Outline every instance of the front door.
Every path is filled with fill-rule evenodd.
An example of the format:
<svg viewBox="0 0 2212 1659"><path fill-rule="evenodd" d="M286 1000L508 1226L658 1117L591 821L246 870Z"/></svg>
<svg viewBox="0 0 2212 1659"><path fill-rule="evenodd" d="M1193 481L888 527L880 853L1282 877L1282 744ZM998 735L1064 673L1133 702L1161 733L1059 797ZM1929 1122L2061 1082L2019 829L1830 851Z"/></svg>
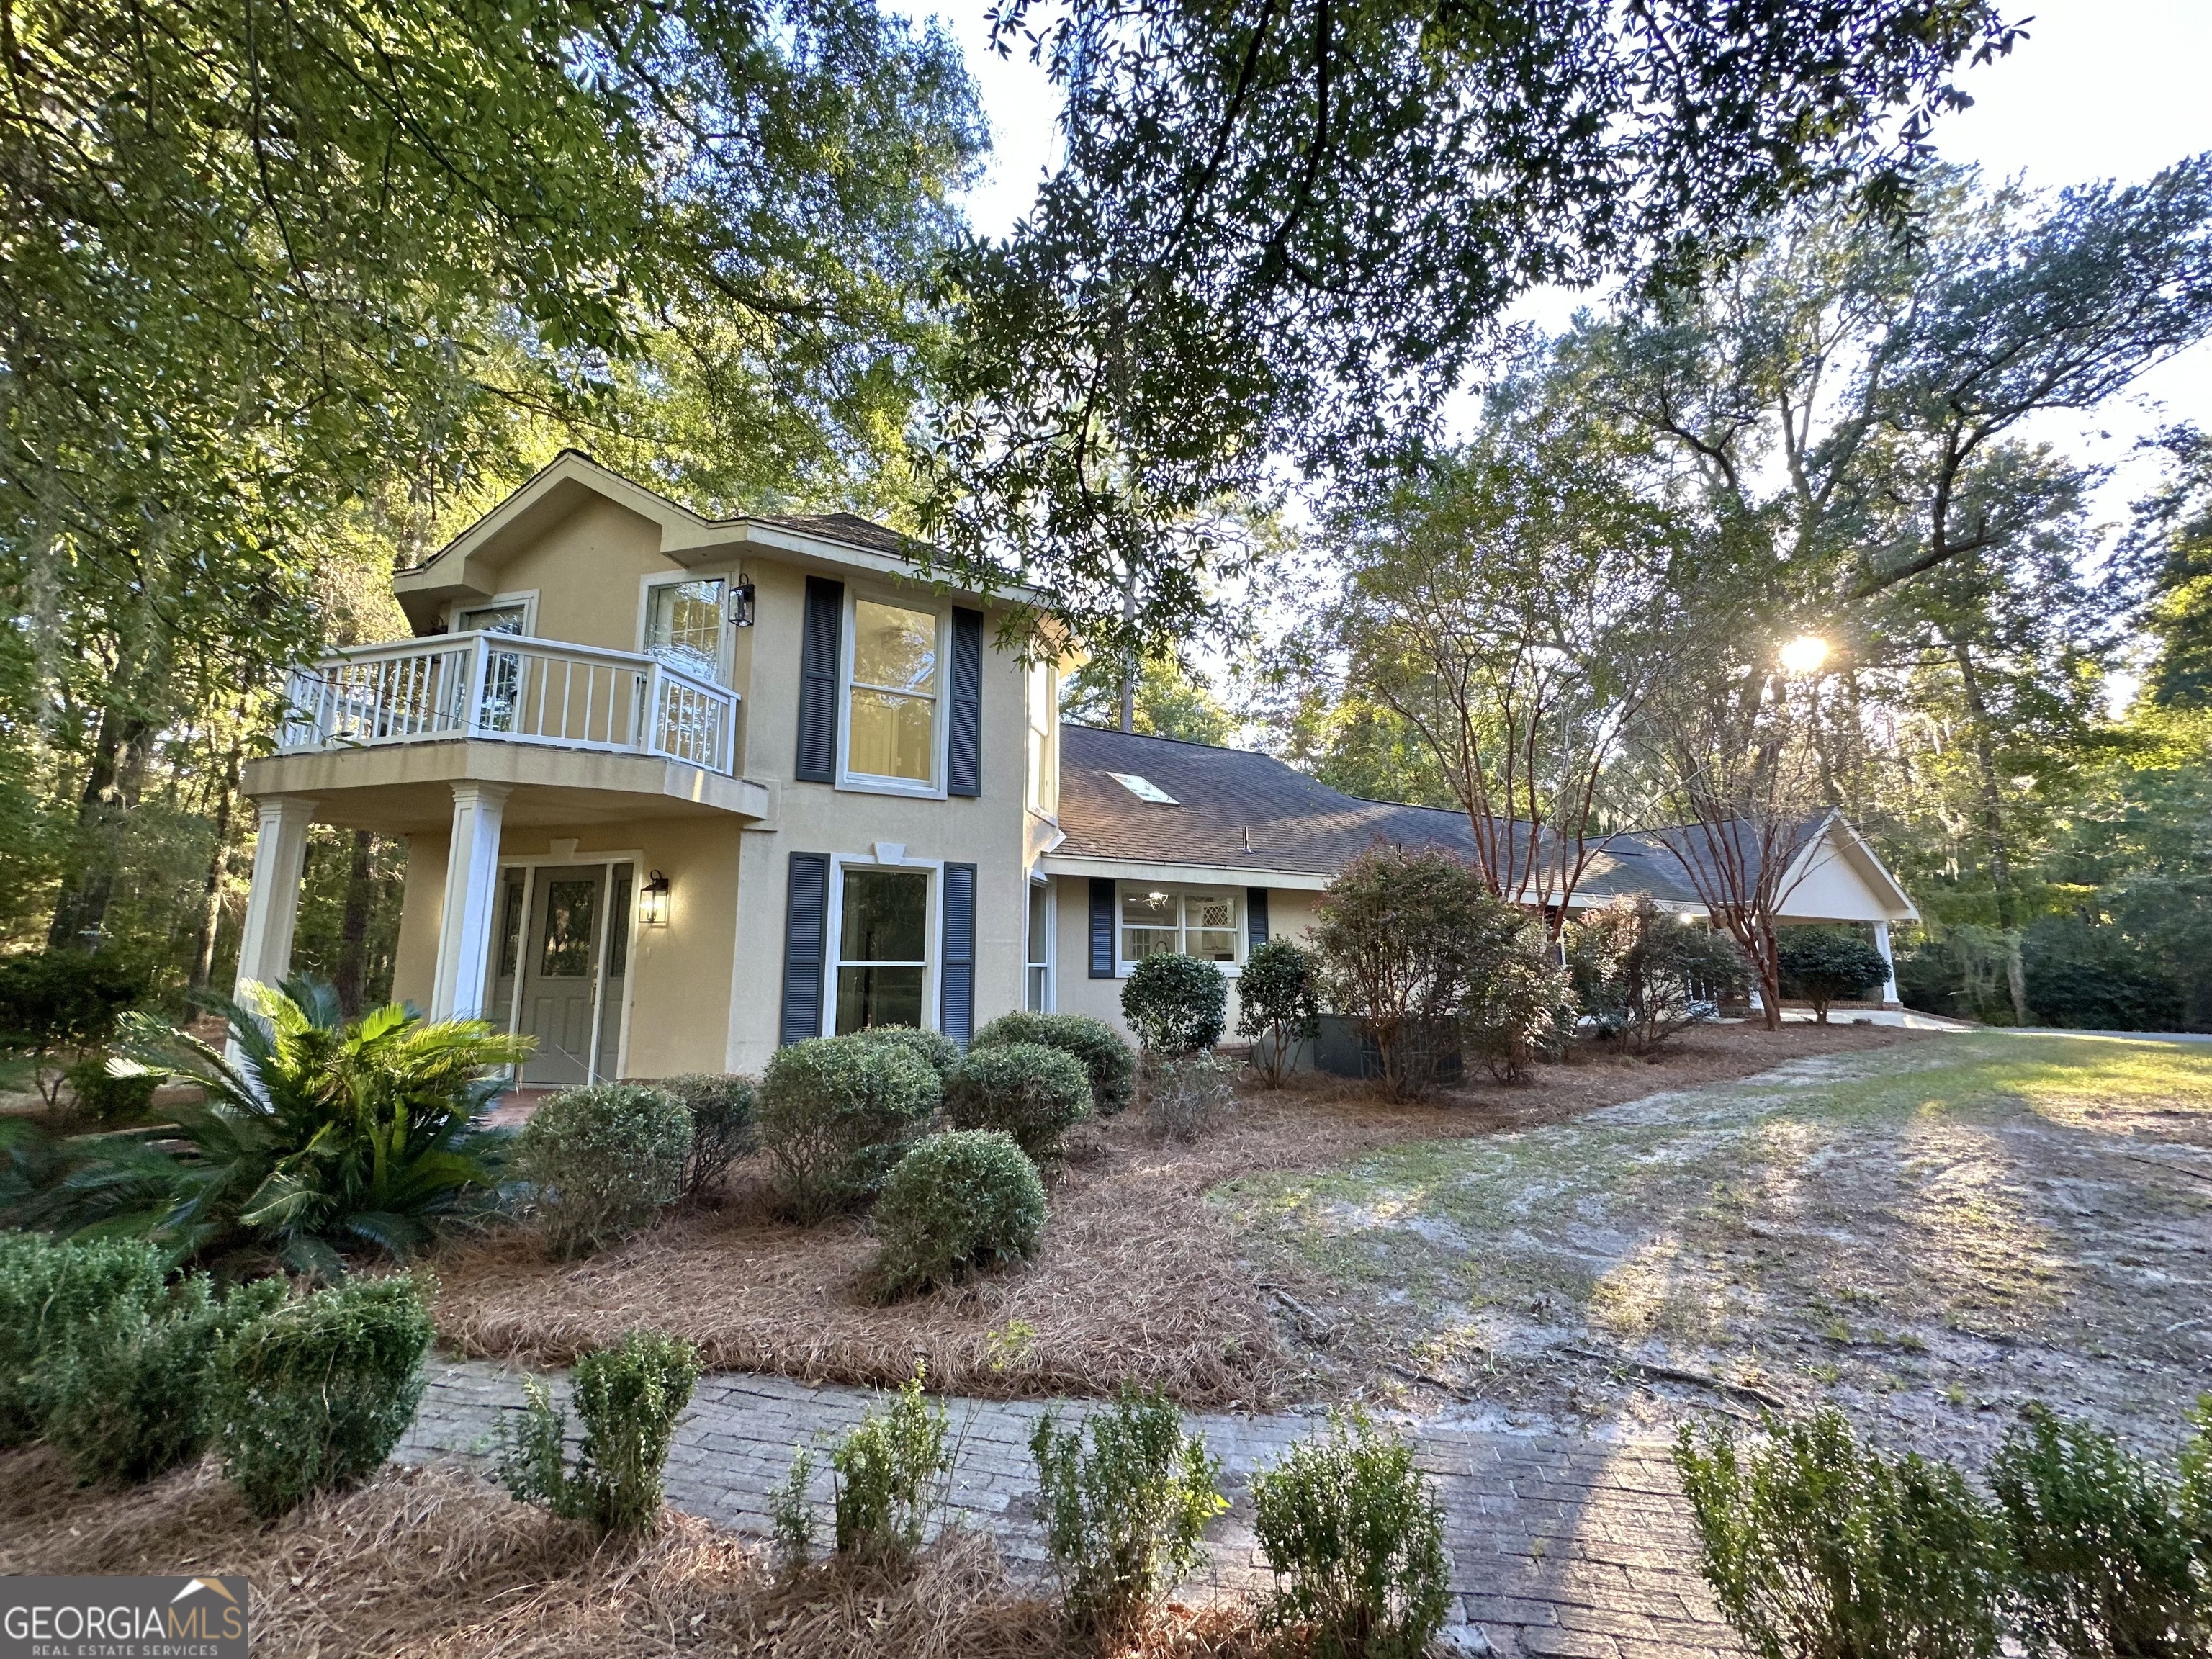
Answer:
<svg viewBox="0 0 2212 1659"><path fill-rule="evenodd" d="M520 1031L537 1038L536 1050L522 1068L521 1081L532 1085L578 1085L590 1081L600 951L606 917L606 866L580 866L538 868L533 875L530 925L522 953Z"/></svg>

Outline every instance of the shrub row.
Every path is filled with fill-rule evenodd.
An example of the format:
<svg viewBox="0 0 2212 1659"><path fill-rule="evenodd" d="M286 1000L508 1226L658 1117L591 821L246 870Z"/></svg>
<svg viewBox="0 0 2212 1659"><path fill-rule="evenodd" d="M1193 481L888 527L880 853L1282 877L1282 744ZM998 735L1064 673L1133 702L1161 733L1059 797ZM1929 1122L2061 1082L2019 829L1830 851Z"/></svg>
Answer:
<svg viewBox="0 0 2212 1659"><path fill-rule="evenodd" d="M16 1232L0 1236L0 1350L11 1441L43 1434L71 1461L81 1480L146 1480L213 1445L229 1480L256 1513L276 1514L315 1491L356 1480L380 1466L413 1417L422 1387L418 1369L433 1333L422 1289L412 1279L358 1279L297 1299L281 1278L245 1284L220 1295L204 1274L167 1287L162 1255L141 1241L57 1242Z"/></svg>
<svg viewBox="0 0 2212 1659"><path fill-rule="evenodd" d="M1441 1510L1407 1445L1356 1413L1332 1415L1325 1433L1293 1447L1276 1467L1255 1476L1255 1533L1276 1583L1262 1614L1270 1626L1297 1632L1307 1652L1349 1659L1415 1659L1441 1629L1449 1602ZM1229 1507L1219 1488L1224 1466L1164 1397L1128 1389L1072 1429L1047 1412L1030 1436L1048 1559L1060 1588L1063 1613L1074 1631L1102 1644L1129 1637L1168 1589L1203 1560L1202 1528ZM946 1491L951 1462L945 1410L927 1404L921 1367L883 1410L870 1413L830 1450L835 1552L848 1558L902 1559L916 1548ZM816 1539L814 1449L802 1444L773 1507L775 1535L787 1567L804 1567Z"/></svg>
<svg viewBox="0 0 2212 1659"><path fill-rule="evenodd" d="M1726 1616L1762 1659L1791 1659L1801 1653L1994 1656L2008 1636L2033 1653L2179 1656L2212 1650L2212 1395L2194 1413L2195 1432L2175 1473L2126 1450L2108 1432L2032 1406L2006 1436L1989 1470L1986 1500L1948 1463L1911 1455L1893 1460L1857 1443L1841 1413L1830 1409L1801 1419L1765 1418L1762 1442L1745 1447L1730 1425L1681 1432L1675 1457L1699 1529L1704 1571Z"/></svg>

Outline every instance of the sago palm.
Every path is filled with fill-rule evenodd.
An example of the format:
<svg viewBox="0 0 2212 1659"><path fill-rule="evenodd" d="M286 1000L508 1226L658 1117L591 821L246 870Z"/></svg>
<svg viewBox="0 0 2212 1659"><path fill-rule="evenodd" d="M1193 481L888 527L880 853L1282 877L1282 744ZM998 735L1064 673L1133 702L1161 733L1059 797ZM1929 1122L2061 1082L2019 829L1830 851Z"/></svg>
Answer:
<svg viewBox="0 0 2212 1659"><path fill-rule="evenodd" d="M279 989L248 984L240 1002L210 1001L228 1019L237 1060L150 1016L130 1017L118 1047L137 1066L185 1078L204 1086L206 1102L177 1110L173 1124L90 1161L67 1182L82 1206L107 1212L98 1231L144 1231L188 1259L254 1242L276 1248L290 1267L331 1277L342 1271L339 1250L368 1245L403 1259L428 1241L441 1221L498 1184L501 1133L482 1122L491 1101L505 1085L498 1070L527 1057L532 1040L495 1033L482 1020L428 1021L410 1007L391 1004L346 1022L328 984L295 976Z"/></svg>

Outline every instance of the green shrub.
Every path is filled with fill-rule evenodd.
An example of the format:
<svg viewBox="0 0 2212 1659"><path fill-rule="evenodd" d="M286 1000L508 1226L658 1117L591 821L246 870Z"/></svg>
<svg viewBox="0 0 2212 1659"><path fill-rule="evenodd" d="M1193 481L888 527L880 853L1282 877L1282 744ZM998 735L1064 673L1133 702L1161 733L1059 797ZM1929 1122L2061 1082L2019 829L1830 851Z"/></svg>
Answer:
<svg viewBox="0 0 2212 1659"><path fill-rule="evenodd" d="M555 1408L544 1384L533 1377L526 1383L526 1404L520 1420L504 1430L499 1460L501 1479L516 1499L544 1504L564 1518L583 1522L601 1533L643 1531L654 1524L662 1504L662 1474L678 1419L691 1398L699 1372L699 1353L690 1343L651 1331L632 1330L617 1346L592 1350L580 1357L572 1371L572 1401L585 1428L574 1466L565 1462L566 1415Z"/></svg>
<svg viewBox="0 0 2212 1659"><path fill-rule="evenodd" d="M926 1063L942 1080L961 1060L961 1051L955 1041L941 1033L904 1025L871 1026L852 1035L860 1042L898 1048Z"/></svg>
<svg viewBox="0 0 2212 1659"><path fill-rule="evenodd" d="M1276 1468L1255 1477L1255 1534L1278 1586L1267 1613L1273 1625L1304 1628L1309 1652L1331 1659L1415 1659L1441 1627L1449 1604L1442 1512L1405 1443L1374 1429L1364 1416L1332 1414L1327 1436L1296 1445Z"/></svg>
<svg viewBox="0 0 2212 1659"><path fill-rule="evenodd" d="M1031 1042L1060 1049L1075 1057L1085 1067L1095 1110L1105 1116L1125 1110L1133 1096L1136 1058L1125 1039L1107 1022L1083 1014L1017 1012L1002 1015L986 1024L974 1037L970 1049Z"/></svg>
<svg viewBox="0 0 2212 1659"><path fill-rule="evenodd" d="M46 1438L70 1459L81 1482L148 1480L195 1456L206 1443L207 1423L204 1408L209 1366L219 1346L248 1323L283 1306L290 1290L283 1278L269 1278L237 1286L218 1299L207 1275L191 1275L161 1308L134 1302L117 1304L93 1324L52 1363L47 1387Z"/></svg>
<svg viewBox="0 0 2212 1659"><path fill-rule="evenodd" d="M921 1545L930 1516L941 1501L951 1461L946 1447L947 1417L942 1406L930 1407L923 1395L923 1370L920 1365L884 1412L871 1412L831 1449L836 1553L872 1560L902 1560Z"/></svg>
<svg viewBox="0 0 2212 1659"><path fill-rule="evenodd" d="M586 1255L650 1223L662 1208L676 1200L693 1140L692 1115L677 1097L655 1087L617 1084L562 1091L544 1103L524 1126L514 1145L516 1171L532 1188L550 1253L561 1260Z"/></svg>
<svg viewBox="0 0 2212 1659"><path fill-rule="evenodd" d="M0 1446L18 1444L41 1433L48 1413L47 1384L54 1365L80 1336L114 1320L159 1308L166 1298L167 1260L153 1245L135 1240L51 1241L36 1233L0 1231Z"/></svg>
<svg viewBox="0 0 2212 1659"><path fill-rule="evenodd" d="M810 1224L836 1210L869 1201L939 1103L941 1087L935 1071L904 1047L851 1036L808 1039L778 1050L766 1071L756 1105L756 1132L772 1161L779 1198L793 1218Z"/></svg>
<svg viewBox="0 0 2212 1659"><path fill-rule="evenodd" d="M1239 1066L1206 1051L1172 1058L1148 1057L1144 1068L1145 1117L1148 1129L1163 1139L1194 1142L1233 1103Z"/></svg>
<svg viewBox="0 0 2212 1659"><path fill-rule="evenodd" d="M2194 1431L2183 1445L2179 1463L2181 1502L2201 1557L2212 1565L2212 1392L2200 1396L2188 1416Z"/></svg>
<svg viewBox="0 0 2212 1659"><path fill-rule="evenodd" d="M412 1277L349 1281L254 1319L219 1347L207 1369L209 1431L228 1478L253 1511L265 1516L283 1512L316 1492L365 1477L381 1466L413 1419L423 1386L419 1367L434 1334L423 1289Z"/></svg>
<svg viewBox="0 0 2212 1659"><path fill-rule="evenodd" d="M1124 984L1120 1000L1123 1016L1146 1050L1167 1056L1212 1049L1225 1030L1227 981L1216 964L1184 955L1164 953L1139 961Z"/></svg>
<svg viewBox="0 0 2212 1659"><path fill-rule="evenodd" d="M1802 1659L1802 1656L1915 1656L1915 1659L1985 1659L1999 1650L1998 1609L2005 1563L1998 1522L1951 1467L1910 1455L1894 1462L1856 1443L1842 1413L1829 1408L1803 1419L1764 1418L1766 1443L1741 1453L1731 1425L1680 1433L1674 1457L1700 1535L1703 1571L1726 1618L1760 1659Z"/></svg>
<svg viewBox="0 0 2212 1659"><path fill-rule="evenodd" d="M34 1085L50 1110L57 1109L67 1071L111 1038L123 1013L148 994L147 970L109 950L92 952L52 949L0 957L0 1048L21 1051L31 1058Z"/></svg>
<svg viewBox="0 0 2212 1659"><path fill-rule="evenodd" d="M951 1283L965 1273L1020 1261L1034 1253L1046 1218L1046 1197L1036 1167L1009 1135L1000 1131L973 1130L928 1136L915 1145L887 1178L871 1218L882 1244L877 1274L884 1294L894 1297Z"/></svg>
<svg viewBox="0 0 2212 1659"><path fill-rule="evenodd" d="M1064 1131L1091 1114L1092 1103L1088 1077L1081 1061L1058 1048L1035 1043L1011 1043L977 1049L963 1059L945 1079L944 1102L949 1120L956 1130L1000 1130L1011 1135L1030 1158L1042 1162L1057 1156Z"/></svg>
<svg viewBox="0 0 2212 1659"><path fill-rule="evenodd" d="M1090 1414L1086 1452L1083 1430L1062 1431L1054 1413L1047 1412L1032 1431L1030 1447L1039 1474L1048 1555L1060 1585L1068 1620L1079 1629L1108 1638L1128 1632L1165 1590L1205 1559L1200 1538L1204 1526L1228 1507L1218 1489L1222 1462L1207 1454L1202 1436L1185 1436L1176 1407L1157 1394L1142 1394L1125 1386L1116 1401Z"/></svg>
<svg viewBox="0 0 2212 1659"><path fill-rule="evenodd" d="M1646 895L1592 908L1568 933L1569 969L1575 999L1599 1032L1632 1053L1645 1053L1706 1014L1708 1008L1744 991L1749 981L1741 952L1725 934L1663 911Z"/></svg>
<svg viewBox="0 0 2212 1659"><path fill-rule="evenodd" d="M771 1533L780 1565L787 1572L794 1573L806 1565L811 1554L816 1532L816 1517L810 1493L814 1465L812 1449L803 1443L797 1448L786 1480L770 1498Z"/></svg>
<svg viewBox="0 0 2212 1659"><path fill-rule="evenodd" d="M2002 1512L2020 1609L2020 1632L2032 1651L2086 1656L2138 1656L2144 1659L2203 1654L2212 1641L2212 1555L2188 1510L2182 1485L2154 1464L2123 1449L2111 1434L2033 1405L2008 1433L1990 1468L1989 1481Z"/></svg>
<svg viewBox="0 0 2212 1659"><path fill-rule="evenodd" d="M93 1055L71 1065L65 1075L76 1115L104 1125L133 1122L144 1117L150 1109L154 1094L163 1080L160 1073L150 1071L130 1071L118 1075L110 1071L106 1055Z"/></svg>
<svg viewBox="0 0 2212 1659"><path fill-rule="evenodd" d="M1540 920L1523 916L1513 927L1500 926L1487 937L1488 949L1469 966L1461 1027L1463 1050L1483 1057L1495 1078L1509 1081L1524 1079L1538 1060L1559 1058L1574 1023L1574 1000L1566 971L1554 963L1551 942Z"/></svg>
<svg viewBox="0 0 2212 1659"><path fill-rule="evenodd" d="M446 1223L496 1189L506 1133L483 1125L492 1099L506 1085L498 1069L527 1056L532 1040L495 1034L483 1021L428 1022L411 1009L392 1004L347 1022L329 985L296 977L280 991L249 986L244 1004L221 1002L244 1065L234 1068L222 1053L143 1012L124 1017L118 1048L136 1063L200 1084L206 1101L174 1107L157 1139L189 1143L181 1157L161 1149L154 1134L102 1136L70 1183L80 1201L58 1223L140 1231L186 1260L263 1247L274 1248L289 1269L334 1279L345 1272L339 1249L367 1247L402 1260L429 1243Z"/></svg>
<svg viewBox="0 0 2212 1659"><path fill-rule="evenodd" d="M751 1078L733 1074L684 1074L656 1081L653 1086L677 1099L690 1116L692 1132L678 1182L679 1197L696 1202L719 1180L731 1164L754 1149L753 1116L757 1084Z"/></svg>
<svg viewBox="0 0 2212 1659"><path fill-rule="evenodd" d="M1320 970L1319 957L1289 939L1271 939L1251 949L1238 981L1238 1033L1255 1039L1254 1058L1271 1089L1279 1089L1300 1045L1316 1039L1318 1034Z"/></svg>
<svg viewBox="0 0 2212 1659"><path fill-rule="evenodd" d="M1855 999L1887 983L1889 966L1873 945L1843 929L1820 927L1781 928L1777 934L1777 950L1784 994L1805 997L1814 1006L1817 1023L1826 1024L1831 1002Z"/></svg>

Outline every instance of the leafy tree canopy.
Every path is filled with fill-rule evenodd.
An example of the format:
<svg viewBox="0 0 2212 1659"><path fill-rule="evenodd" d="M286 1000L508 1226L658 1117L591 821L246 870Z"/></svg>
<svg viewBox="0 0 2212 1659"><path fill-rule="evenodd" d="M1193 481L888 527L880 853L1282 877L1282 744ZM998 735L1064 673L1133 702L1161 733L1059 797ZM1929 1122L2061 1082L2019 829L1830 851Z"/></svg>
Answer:
<svg viewBox="0 0 2212 1659"><path fill-rule="evenodd" d="M1066 94L1065 159L1012 238L976 248L961 271L965 342L950 371L933 512L958 565L1021 569L1098 632L1170 634L1204 605L1199 573L1223 550L1224 500L1270 494L1280 457L1309 471L1340 471L1397 452L1495 338L1498 314L1525 288L1645 267L1678 276L1744 250L1751 225L1796 198L1840 188L1881 216L1900 212L1932 112L1963 102L1946 78L1960 61L2008 51L2014 33L1983 0L1869 0L1820 7L1766 0L1715 9L1662 0L1622 8L1582 0L1473 8L1407 0L1002 0L994 16L1001 50L1023 38ZM1143 603L1125 623L1115 604L1134 568Z"/></svg>

